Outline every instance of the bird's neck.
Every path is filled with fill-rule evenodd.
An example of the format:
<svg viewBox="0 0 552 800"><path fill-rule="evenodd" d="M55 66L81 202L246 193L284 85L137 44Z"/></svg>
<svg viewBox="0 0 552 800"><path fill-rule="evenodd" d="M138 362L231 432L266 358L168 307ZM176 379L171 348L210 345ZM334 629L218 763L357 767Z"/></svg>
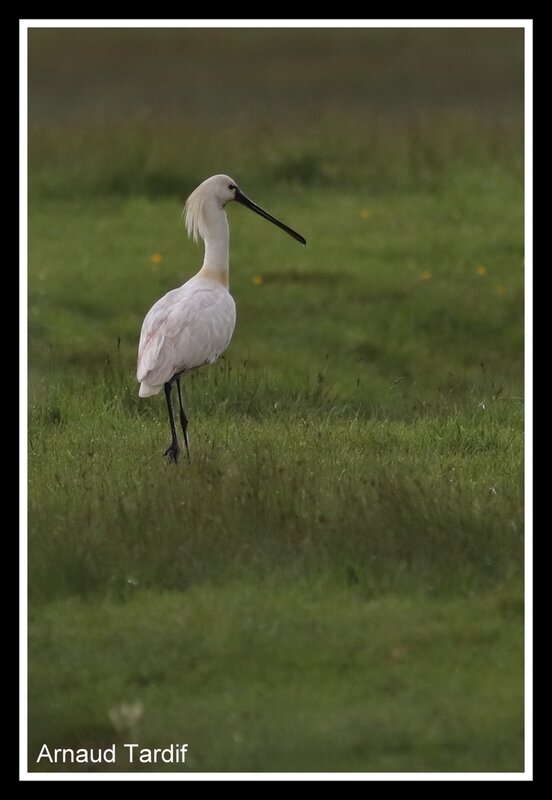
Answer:
<svg viewBox="0 0 552 800"><path fill-rule="evenodd" d="M214 203L204 208L205 234L205 252L203 265L200 271L202 276L220 283L228 289L229 283L229 229L226 214L223 208Z"/></svg>

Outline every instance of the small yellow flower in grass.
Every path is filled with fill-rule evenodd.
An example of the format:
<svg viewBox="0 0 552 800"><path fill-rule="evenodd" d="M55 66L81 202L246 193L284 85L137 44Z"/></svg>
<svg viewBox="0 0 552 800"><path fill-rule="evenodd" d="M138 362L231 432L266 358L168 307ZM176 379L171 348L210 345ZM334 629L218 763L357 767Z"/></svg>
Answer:
<svg viewBox="0 0 552 800"><path fill-rule="evenodd" d="M476 268L476 271L478 275L483 276L487 274L487 269L485 266L481 265Z"/></svg>
<svg viewBox="0 0 552 800"><path fill-rule="evenodd" d="M432 275L431 271L422 271L420 275L421 280L428 281L432 279Z"/></svg>
<svg viewBox="0 0 552 800"><path fill-rule="evenodd" d="M360 210L359 215L362 219L368 219L372 216L372 212L369 208L364 208Z"/></svg>
<svg viewBox="0 0 552 800"><path fill-rule="evenodd" d="M156 252L151 255L150 260L151 264L154 265L158 265L162 260L162 255Z"/></svg>
<svg viewBox="0 0 552 800"><path fill-rule="evenodd" d="M499 285L496 290L498 295L502 297L506 295L508 291L507 287L503 285Z"/></svg>
<svg viewBox="0 0 552 800"><path fill-rule="evenodd" d="M261 275L254 275L251 280L254 285L258 286L262 284L263 283L263 279Z"/></svg>

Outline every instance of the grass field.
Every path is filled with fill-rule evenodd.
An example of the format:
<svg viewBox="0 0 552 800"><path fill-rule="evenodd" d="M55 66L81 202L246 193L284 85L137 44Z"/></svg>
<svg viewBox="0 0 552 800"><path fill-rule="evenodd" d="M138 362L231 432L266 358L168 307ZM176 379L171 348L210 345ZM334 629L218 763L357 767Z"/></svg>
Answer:
<svg viewBox="0 0 552 800"><path fill-rule="evenodd" d="M186 766L160 768L192 771L522 771L523 765L523 38L520 30L361 31L34 31L29 37L29 769L72 768L35 763L40 747L102 747L135 740L146 748L188 742ZM180 213L187 195L203 178L220 170L233 176L248 195L308 238L306 249L241 207L231 207L231 287L239 310L235 337L223 360L185 381L193 463L165 464L161 455L169 440L163 397L138 400L134 360L141 321L154 300L195 273L203 254L184 234ZM129 703L138 707L134 721L123 709Z"/></svg>

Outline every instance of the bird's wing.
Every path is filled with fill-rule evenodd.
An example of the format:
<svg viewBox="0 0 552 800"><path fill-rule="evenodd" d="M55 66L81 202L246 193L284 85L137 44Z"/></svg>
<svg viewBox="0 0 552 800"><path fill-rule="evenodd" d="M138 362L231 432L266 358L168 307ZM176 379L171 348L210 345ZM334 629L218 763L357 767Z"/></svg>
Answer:
<svg viewBox="0 0 552 800"><path fill-rule="evenodd" d="M159 387L180 371L193 369L216 360L229 344L235 324L235 304L227 291L219 287L186 285L179 289L171 291L154 305L144 320L139 345L137 379Z"/></svg>
<svg viewBox="0 0 552 800"><path fill-rule="evenodd" d="M156 367L158 359L164 340L164 327L172 303L178 290L172 290L157 301L147 313L142 325L138 349L137 376L138 381L143 381L148 373Z"/></svg>

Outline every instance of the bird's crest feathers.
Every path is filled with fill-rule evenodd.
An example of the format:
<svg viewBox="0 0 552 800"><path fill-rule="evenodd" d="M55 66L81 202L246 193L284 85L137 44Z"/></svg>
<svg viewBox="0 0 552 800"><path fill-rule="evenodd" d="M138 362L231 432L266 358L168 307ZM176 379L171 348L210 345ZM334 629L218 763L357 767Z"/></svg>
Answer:
<svg viewBox="0 0 552 800"><path fill-rule="evenodd" d="M206 198L203 184L200 184L191 194L188 198L185 205L184 212L186 229L188 234L195 243L200 239L205 239L206 233L206 223L204 211L204 205Z"/></svg>

